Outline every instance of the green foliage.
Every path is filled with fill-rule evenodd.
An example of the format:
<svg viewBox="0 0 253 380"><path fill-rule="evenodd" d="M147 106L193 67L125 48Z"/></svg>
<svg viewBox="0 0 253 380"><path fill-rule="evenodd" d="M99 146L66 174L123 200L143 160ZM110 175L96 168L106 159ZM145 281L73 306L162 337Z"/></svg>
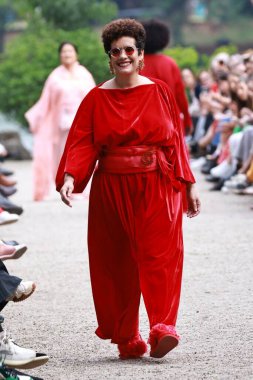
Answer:
<svg viewBox="0 0 253 380"><path fill-rule="evenodd" d="M215 49L211 55L210 56L206 56L206 65L205 65L207 68L210 67L211 62L214 57L218 54L222 52L228 53L230 55L237 53L238 50L236 46L231 44L229 45L221 46Z"/></svg>
<svg viewBox="0 0 253 380"><path fill-rule="evenodd" d="M68 30L80 29L95 24L103 24L115 17L117 13L117 6L113 0L33 0L0 0L0 6L11 8L13 10L21 17L30 20L39 13L45 20L53 25L57 28L60 28Z"/></svg>
<svg viewBox="0 0 253 380"><path fill-rule="evenodd" d="M181 69L186 67L190 67L193 71L196 71L198 67L199 61L199 55L197 51L192 47L180 47L178 46L173 48L167 49L163 52L173 58L177 63Z"/></svg>
<svg viewBox="0 0 253 380"><path fill-rule="evenodd" d="M15 118L24 124L24 112L38 100L46 78L52 70L59 65L58 52L57 50L60 43L65 40L73 42L79 47L79 62L85 66L93 75L97 83L107 79L110 75L109 73L107 60L98 36L94 31L83 29L69 32L58 29L51 29L42 25L38 26L34 29L30 29L7 45L5 53L0 58L0 63L1 67L0 74L0 108L2 112Z"/></svg>
<svg viewBox="0 0 253 380"><path fill-rule="evenodd" d="M29 3L29 1L27 0L11 0L13 1L7 0L0 0L0 12L1 14L1 7L3 7L2 9L8 9L16 12L18 16L22 17L26 17L27 15L33 11L33 9Z"/></svg>
<svg viewBox="0 0 253 380"><path fill-rule="evenodd" d="M98 0L94 1L88 0L53 0L55 1L47 0L27 0L35 10L40 12L43 18L57 28L61 28L67 30L73 30L83 28L89 25L99 24L103 24L111 20L117 13L117 6L112 0Z"/></svg>
<svg viewBox="0 0 253 380"><path fill-rule="evenodd" d="M237 47L234 45L225 45L218 48L214 50L214 51L211 55L201 54L193 47L180 47L178 46L174 48L167 49L163 52L173 58L177 63L180 69L186 68L190 68L196 75L200 71L204 69L209 69L212 58L221 52L225 52L229 54L229 55L237 53Z"/></svg>
<svg viewBox="0 0 253 380"><path fill-rule="evenodd" d="M237 53L237 49L238 50L236 46L232 44L228 44L230 45L221 46L216 49L215 50L212 54L212 56L214 56L218 54L218 53L225 52L229 54L230 55Z"/></svg>

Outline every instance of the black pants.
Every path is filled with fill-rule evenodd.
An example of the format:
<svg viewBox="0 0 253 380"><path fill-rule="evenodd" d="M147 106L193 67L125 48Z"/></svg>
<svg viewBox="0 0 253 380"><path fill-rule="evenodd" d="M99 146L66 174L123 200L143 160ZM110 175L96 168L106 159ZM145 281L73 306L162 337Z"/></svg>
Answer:
<svg viewBox="0 0 253 380"><path fill-rule="evenodd" d="M18 286L22 280L19 278L15 276L13 276L9 274L7 269L1 260L0 261L0 311L6 306L7 302L6 300L13 294Z"/></svg>

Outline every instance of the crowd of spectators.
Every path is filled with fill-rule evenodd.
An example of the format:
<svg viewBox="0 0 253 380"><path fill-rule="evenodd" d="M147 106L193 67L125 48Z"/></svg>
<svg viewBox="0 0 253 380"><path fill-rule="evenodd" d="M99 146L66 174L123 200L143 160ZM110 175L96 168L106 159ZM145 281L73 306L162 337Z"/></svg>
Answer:
<svg viewBox="0 0 253 380"><path fill-rule="evenodd" d="M201 71L197 78L189 68L182 69L182 77L184 82L189 103L189 111L193 121L193 129L191 135L186 137L191 157L197 159L204 160L200 171L206 175L205 180L212 183L210 190L220 190L226 193L230 192L238 194L253 194L253 50L249 50L241 54L234 54L220 53L211 60L210 70Z"/></svg>
<svg viewBox="0 0 253 380"><path fill-rule="evenodd" d="M9 273L4 262L11 259L17 260L26 252L28 247L24 244L21 244L15 240L5 239L0 235L0 326L0 379L31 380L33 379L40 380L36 377L32 377L17 370L18 369L30 369L42 365L48 361L48 355L37 353L35 350L23 347L15 343L8 332L3 326L4 318L1 312L9 302L14 303L23 301L32 295L36 287L34 281L25 281L18 277ZM23 211L22 207L15 204L9 199L13 194L17 192L17 182L14 177L15 173L7 168L3 162L8 155L8 153L4 146L0 143L0 158L2 162L0 164L0 228L4 225L18 222Z"/></svg>

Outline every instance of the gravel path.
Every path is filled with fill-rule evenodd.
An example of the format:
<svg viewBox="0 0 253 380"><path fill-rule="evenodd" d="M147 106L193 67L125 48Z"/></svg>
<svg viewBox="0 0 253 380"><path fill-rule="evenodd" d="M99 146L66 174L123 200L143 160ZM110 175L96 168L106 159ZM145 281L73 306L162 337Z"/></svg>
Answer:
<svg viewBox="0 0 253 380"><path fill-rule="evenodd" d="M253 326L252 285L253 272L252 267L253 245L252 241L253 221L253 212L250 208L253 198L248 196L237 196L208 191L209 186L197 172L203 208L201 215L195 219L184 219L185 252L184 278L180 312L178 320L178 330L182 337L181 344L165 358L160 360L152 359L147 356L141 360L133 361L118 361L116 346L98 339L94 334L96 323L89 280L86 240L87 210L88 201L76 201L72 210L61 204L58 194L53 193L50 200L40 203L31 202L31 162L9 162L5 165L16 170L20 191L12 197L13 202L23 205L25 211L18 223L1 227L0 236L7 239L15 239L28 245L29 249L23 258L18 261L6 262L10 272L27 280L31 279L37 282L37 290L31 298L20 304L10 304L4 309L5 324L20 345L48 353L50 357L48 364L29 372L48 380L52 379L63 380L105 380L124 379L128 380L157 379L197 380L207 379L230 380L234 379L253 380ZM148 325L145 311L142 305L141 314L141 331L144 338L148 337Z"/></svg>

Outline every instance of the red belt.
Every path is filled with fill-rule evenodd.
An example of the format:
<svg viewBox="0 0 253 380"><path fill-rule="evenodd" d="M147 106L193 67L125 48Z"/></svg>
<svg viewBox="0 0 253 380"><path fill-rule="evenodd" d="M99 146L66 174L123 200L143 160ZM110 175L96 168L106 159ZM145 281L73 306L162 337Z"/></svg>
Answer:
<svg viewBox="0 0 253 380"><path fill-rule="evenodd" d="M180 190L182 184L175 178L174 171L174 165L168 161L162 148L155 146L138 146L124 147L126 146L105 150L103 151L99 159L98 170L104 172L115 174L143 173L158 170L171 182L173 187L177 190Z"/></svg>
<svg viewBox="0 0 253 380"><path fill-rule="evenodd" d="M171 221L174 213L174 205L172 195L173 189L180 192L182 184L175 176L174 169L174 164L167 159L165 152L169 152L169 147L164 148L155 146L133 146L129 147L118 147L108 150L103 151L100 157L98 167L98 171L107 173L118 174L143 173L158 170L161 174L161 179L165 186L158 186L160 196L166 200L168 215ZM167 186L168 182L170 182L171 186Z"/></svg>
<svg viewBox="0 0 253 380"><path fill-rule="evenodd" d="M98 169L104 172L119 174L137 173L153 171L158 169L156 150L159 148L151 146L133 146L131 147L117 147L113 149L107 150L103 152L99 160L99 164Z"/></svg>

